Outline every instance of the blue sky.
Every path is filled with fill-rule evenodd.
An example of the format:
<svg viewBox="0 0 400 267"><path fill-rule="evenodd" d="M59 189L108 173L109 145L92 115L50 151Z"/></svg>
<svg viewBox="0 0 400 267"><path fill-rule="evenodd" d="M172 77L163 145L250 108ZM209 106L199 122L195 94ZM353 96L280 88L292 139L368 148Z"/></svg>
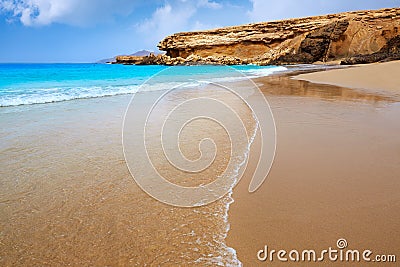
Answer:
<svg viewBox="0 0 400 267"><path fill-rule="evenodd" d="M167 35L177 32L204 29L255 22L332 13L355 10L376 9L386 7L400 7L400 0L266 0L147 0L143 1L129 0L0 0L0 38L1 42L0 57L0 62L93 62L99 59L110 57L120 54L129 54L142 49L155 50L158 42Z"/></svg>

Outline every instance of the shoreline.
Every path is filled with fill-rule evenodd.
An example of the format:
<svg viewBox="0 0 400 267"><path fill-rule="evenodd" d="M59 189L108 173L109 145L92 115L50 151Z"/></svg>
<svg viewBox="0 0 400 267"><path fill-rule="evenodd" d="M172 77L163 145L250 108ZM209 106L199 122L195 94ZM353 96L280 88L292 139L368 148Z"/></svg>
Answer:
<svg viewBox="0 0 400 267"><path fill-rule="evenodd" d="M92 99L110 97L121 95L130 95L135 94L142 85L141 83L137 83L133 84L129 84L118 86L109 90L96 92L92 95L69 95L63 92L63 94L54 98L50 95L43 95L42 98L24 99L14 99L13 102L4 103L0 103L0 108L13 107L19 106L21 107L40 104L49 104L68 101ZM275 68L283 67L287 70L276 70L271 73L274 75L278 75L290 73L304 73L340 68L340 66L322 65L317 65L309 64L307 65L299 65L277 66L274 65L254 68L255 74L251 72L248 75L244 72L242 72L243 76L238 77L241 79L246 76L250 79L258 79L264 77L271 75L268 71L270 67ZM226 78L228 82L235 83L238 75L230 76L233 73L227 73L228 76L222 78ZM256 71L266 69L269 74L266 76L261 75ZM209 65L195 65L195 67L213 67ZM159 65L155 65L151 66L147 65L145 66L136 66L139 67L159 67ZM166 84L159 83L158 86L164 87ZM224 67L220 65L215 65L216 68ZM83 65L80 63L76 63L76 65ZM227 68L234 69L231 66ZM87 63L88 66L93 64ZM233 80L229 81L230 77Z"/></svg>
<svg viewBox="0 0 400 267"><path fill-rule="evenodd" d="M345 69L331 70L324 72L319 72L307 74L302 74L294 76L293 79L308 81L314 83L321 84L334 85L344 87L389 94L400 95L400 79L393 78L400 73L400 61L391 61L391 62L367 64L365 65L356 65L352 68Z"/></svg>
<svg viewBox="0 0 400 267"><path fill-rule="evenodd" d="M394 253L393 249L400 246L400 239L392 235L400 226L400 198L396 192L400 189L400 183L395 175L400 173L396 149L400 143L400 139L396 134L400 129L398 118L400 114L399 97L390 91L382 90L348 88L335 85L314 83L297 79L293 74L284 74L255 79L271 105L277 125L277 146L276 157L270 173L265 182L255 193L249 193L247 189L252 174L247 172L235 188L232 196L234 200L229 209L229 218L230 228L226 242L228 246L236 250L238 258L245 267L271 263L257 261L257 252L267 244L270 250L314 249L319 251L330 246L334 247L339 238L347 239L350 249L368 248L376 252ZM256 139L249 158L250 169L255 166L261 143ZM332 70L301 74L310 76L351 71L355 68L340 70ZM280 262L275 259L274 266L286 266L287 262ZM318 266L333 266L327 259ZM345 263L349 266L358 266L359 264ZM386 266L396 266L393 262Z"/></svg>
<svg viewBox="0 0 400 267"><path fill-rule="evenodd" d="M129 95L81 99L37 105L13 106L15 110L24 110L25 118L13 112L2 118L6 124L17 125L20 119L21 127L10 130L10 135L18 134L17 150L10 148L3 155L4 163L18 154L38 174L32 175L15 165L10 165L12 175L29 182L14 187L11 180L3 189L14 188L7 195L13 196L13 192L24 187L29 194L20 197L30 204L26 206L11 201L6 212L18 217L12 217L19 228L19 235L12 239L13 245L28 250L22 239L34 247L35 262L38 266L41 260L76 263L88 262L112 265L118 262L128 264L134 259L146 263L154 251L162 247L164 260L171 256L166 251L169 242L181 244L183 234L190 250L197 239L192 230L201 235L203 230L224 234L225 224L215 225L216 219L212 216L200 225L198 219L222 211L213 204L194 210L186 209L182 210L161 204L146 195L132 180L120 152L120 127L123 113L129 100ZM290 78L296 74L319 71L309 69L283 72L253 79L270 102L277 123L278 145L276 160L266 181L256 193L250 195L247 190L250 176L247 172L232 193L233 202L229 204L227 222L229 226L223 247L247 267L258 263L254 255L265 244L287 249L294 247L299 248L306 242L318 242L318 236L307 239L306 233L311 236L306 219L312 218L312 227L319 229L328 219L318 217L318 212L332 219L322 204L315 203L320 200L337 214L342 214L341 208L347 208L343 201L335 207L333 191L363 197L362 193L371 197L367 204L377 199L385 208L389 197L393 197L394 204L390 210L379 213L383 218L390 212L398 214L398 204L394 193L400 186L391 177L389 172L397 173L399 169L393 168L396 152L396 134L399 127L396 123L397 110L386 113L381 117L374 112L376 108L386 110L399 100L393 96L329 85L319 85ZM342 154L334 150L342 144L349 146L350 156L359 157L372 165L366 169L373 174L373 166L379 169L386 183L375 185L370 178L359 193L353 185L360 180L350 180L350 188L344 187L349 181L341 179L339 184L334 182L319 182L318 178L326 178L323 169L331 167L322 160L330 153L335 153L330 161L341 160ZM368 149L359 154L351 152L351 141L356 142L356 149L363 149L364 141L372 142L372 150L382 157L381 146L387 151L383 155L388 162L382 165L389 168L386 172L368 156ZM348 231L342 234L354 245L367 246L377 240L377 236L369 243ZM400 245L398 239L387 244L378 241L379 248L389 252L390 248ZM31 260L28 255L18 254L7 247L9 253L25 263ZM395 215L388 223L388 230L397 229L399 217ZM25 149L46 155L44 159L27 154L19 153ZM159 236L162 242L169 238L169 229L174 229L173 239L164 244L155 242ZM45 240L53 250L51 257L46 259L48 248L39 245ZM301 189L310 194L307 188L317 188L316 196L302 195ZM161 216L170 219L161 228L155 219ZM191 251L192 258L198 254L208 255L206 248ZM309 161L318 166L318 171L309 173L307 166ZM249 166L255 165L257 153L250 152ZM334 242L337 237L331 233L327 236L322 235L321 239ZM349 206L361 207L360 200L352 198ZM363 134L364 130L370 135L360 140L355 138L355 134ZM30 225L40 228L34 236L30 236ZM31 180L40 185L40 190L29 188ZM379 195L375 188L386 189L387 197ZM80 256L72 259L64 257L66 251ZM13 210L13 206L21 214L28 214L22 221ZM372 139L388 133L388 141ZM72 246L58 250L66 239ZM73 220L65 224L58 220L59 216ZM251 151L259 146L257 137L251 147ZM382 117L385 129L379 129L379 121ZM104 242L98 243L98 232L104 237ZM86 253L89 244L99 245ZM292 173L307 175L299 180ZM5 222L6 234L13 227ZM55 240L49 235L49 231L60 238ZM352 222L358 218L346 213ZM191 225L186 224L185 218L192 218ZM343 162L344 172L351 168ZM368 127L370 117L375 128ZM129 249L119 241L129 242ZM211 258L200 258L199 264ZM116 248L125 254L115 254ZM55 159L54 166L46 166ZM298 234L297 228L302 229L304 233ZM34 130L29 128L40 122ZM332 223L326 227L333 231ZM205 235L211 243L213 237ZM373 219L362 213L363 218ZM343 135L349 132L349 140ZM36 121L29 125L28 120Z"/></svg>

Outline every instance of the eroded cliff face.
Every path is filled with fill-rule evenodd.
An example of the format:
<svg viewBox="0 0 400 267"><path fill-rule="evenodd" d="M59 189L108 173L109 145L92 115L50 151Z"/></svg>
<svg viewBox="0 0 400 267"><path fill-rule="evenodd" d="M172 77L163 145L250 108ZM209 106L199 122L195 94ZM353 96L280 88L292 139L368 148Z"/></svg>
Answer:
<svg viewBox="0 0 400 267"><path fill-rule="evenodd" d="M160 50L166 51L166 55L154 58L154 63L171 65L180 64L246 64L251 63L263 65L268 64L281 64L327 62L341 60L346 64L371 62L388 59L400 59L400 8L342 13L338 14L252 24L202 31L178 33L167 37L158 44Z"/></svg>

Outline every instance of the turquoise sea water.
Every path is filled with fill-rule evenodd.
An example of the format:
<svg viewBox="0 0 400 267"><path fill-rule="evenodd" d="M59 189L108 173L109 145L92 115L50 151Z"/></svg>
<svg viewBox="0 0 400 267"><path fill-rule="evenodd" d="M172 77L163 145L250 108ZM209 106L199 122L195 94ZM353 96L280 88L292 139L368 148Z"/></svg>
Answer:
<svg viewBox="0 0 400 267"><path fill-rule="evenodd" d="M0 107L33 104L39 104L85 98L91 98L135 93L144 82L154 75L167 68L166 66L134 66L98 64L0 64ZM249 77L266 76L273 72L285 70L285 67L269 66L264 67L248 65L231 67L221 66L182 66L172 67L173 71L166 74L160 73L159 78L155 83L149 84L140 90L155 90L165 88L166 84L170 86L177 82L191 80L194 84L199 80L216 80L233 81L243 74Z"/></svg>
<svg viewBox="0 0 400 267"><path fill-rule="evenodd" d="M235 251L224 242L229 229L228 216L229 206L232 202L231 191L223 198L207 206L190 209L171 207L151 198L136 186L131 186L134 181L125 164L125 154L129 146L123 145L121 138L123 131L124 115L131 96L115 96L121 94L131 94L141 90L145 91L170 89L176 85L187 84L157 104L160 117L180 105L184 112L171 113L173 121L178 122L188 115L191 107L185 107L184 102L192 98L213 95L221 101L225 100L236 111L240 113L244 123L249 129L250 136L254 136L256 123L249 108L231 94L217 88L202 86L204 82L233 82L250 77L266 76L276 71L287 70L283 67L234 66L177 66L164 71L167 66L135 66L92 64L0 64L0 136L0 158L3 181L0 193L9 206L5 222L6 242L17 242L17 246L8 246L10 265L24 265L24 260L43 262L48 262L52 265L60 265L63 261L73 265L153 265L166 264L180 266L241 266ZM226 158L234 158L227 172L229 181L234 181L241 165L248 152L249 144L236 142L234 146L238 151L231 152L231 140L240 140L236 136L241 133L242 124L226 135L226 127L211 123L197 124L187 132L183 130L182 138L186 138L182 145L183 151L193 150L205 136L215 138L216 150L227 153L216 157L210 171L195 178L204 183L221 172ZM149 150L155 161L173 181L188 181L193 177L184 172L166 168L172 164L165 161L163 150L154 145ZM159 144L158 115L149 119L148 137L149 143ZM147 167L148 154L138 154L134 147L133 152L136 164ZM14 248L26 244L34 251L23 259ZM133 140L141 140L141 125L131 124ZM143 113L151 102L142 101L133 112L133 116ZM87 101L73 101L81 98L99 98ZM55 234L65 233L64 237L54 240ZM156 255L151 247L157 248L162 254ZM40 215L32 212L33 207L38 207ZM43 258L51 251L51 261ZM212 104L209 111L219 112ZM158 73L157 77L148 82L148 78ZM234 121L227 117L227 126ZM139 168L139 172L147 173L146 169ZM70 244L70 250L64 248L65 244ZM75 252L81 256L70 258ZM24 236L31 236L27 243ZM100 241L99 236L106 237Z"/></svg>

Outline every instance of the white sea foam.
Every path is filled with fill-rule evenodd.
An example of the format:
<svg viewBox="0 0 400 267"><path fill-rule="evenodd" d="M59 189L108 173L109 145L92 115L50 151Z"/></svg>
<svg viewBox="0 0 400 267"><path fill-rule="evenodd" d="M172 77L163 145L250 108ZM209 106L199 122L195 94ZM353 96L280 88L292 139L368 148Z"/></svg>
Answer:
<svg viewBox="0 0 400 267"><path fill-rule="evenodd" d="M274 67L262 68L258 68L246 70L242 70L241 72L242 72L247 75L249 76L247 77L253 78L265 76L268 76L274 73L279 72L285 71L289 70L285 67L281 66L276 66Z"/></svg>
<svg viewBox="0 0 400 267"><path fill-rule="evenodd" d="M252 115L255 122L255 125L249 140L249 142L243 156L241 161L236 167L233 172L234 182L231 187L227 195L228 199L225 206L223 217L226 226L225 231L223 234L223 240L225 241L226 238L230 229L230 224L228 220L229 212L230 205L235 202L232 196L234 187L239 181L239 174L240 170L247 161L250 151L251 146L255 139L257 131L259 125L259 121L254 113ZM217 257L212 257L208 259L208 263L209 262L218 266L244 266L238 258L236 250L234 248L230 247L224 242L221 245L225 252L225 256L230 256L230 263L222 263L228 259L221 260ZM200 261L203 259L199 259L199 263Z"/></svg>
<svg viewBox="0 0 400 267"><path fill-rule="evenodd" d="M286 67L280 66L277 66L273 67L263 68L259 68L244 70L237 70L240 72L245 75L239 75L231 77L227 77L211 78L210 81L213 82L232 82L250 79L252 78L265 77L277 72L287 71L288 70Z"/></svg>
<svg viewBox="0 0 400 267"><path fill-rule="evenodd" d="M182 83L161 81L157 83L140 85L139 84L127 85L88 86L74 87L51 87L35 88L31 89L3 88L0 97L0 107L36 104L41 104L65 101L78 99L82 99L104 97L127 94L133 94L139 91L144 91L167 90L180 85L183 87L194 87L208 82L233 82L253 78L270 75L275 72L288 70L284 67L276 66L278 67L258 68L237 71L239 71L245 75L227 73L225 77L212 77L204 81L201 79L198 80L194 78L189 82ZM174 80L174 77L170 77L170 80Z"/></svg>
<svg viewBox="0 0 400 267"><path fill-rule="evenodd" d="M138 90L143 91L147 91L166 90L175 87L181 83L161 83L150 85L146 84L142 86L137 85L117 86L108 86L102 87L98 86L67 88L47 88L31 90L27 90L18 94L14 94L4 95L0 96L0 107L17 106L21 105L40 104L82 99L105 97L128 94L133 94L138 92Z"/></svg>

